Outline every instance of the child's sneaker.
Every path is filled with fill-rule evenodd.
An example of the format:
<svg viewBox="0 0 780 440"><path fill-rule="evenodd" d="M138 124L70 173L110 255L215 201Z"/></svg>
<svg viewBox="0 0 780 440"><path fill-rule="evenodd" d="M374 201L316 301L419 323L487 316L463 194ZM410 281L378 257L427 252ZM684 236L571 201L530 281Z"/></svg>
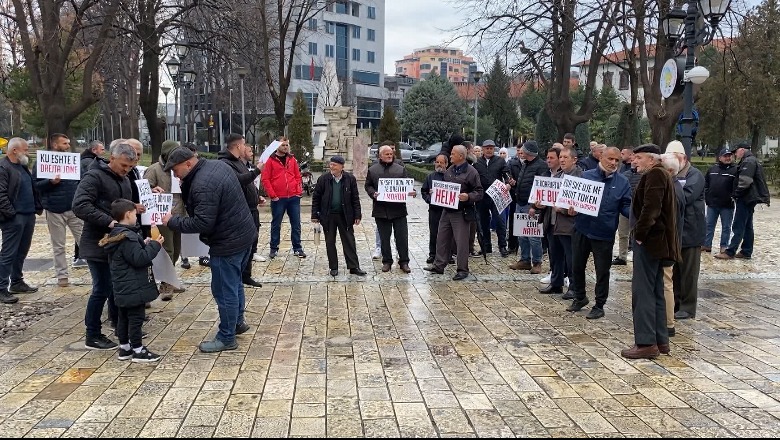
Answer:
<svg viewBox="0 0 780 440"><path fill-rule="evenodd" d="M127 360L131 360L133 358L134 352L131 348L127 350L125 350L120 347L118 351L118 360L123 361Z"/></svg>
<svg viewBox="0 0 780 440"><path fill-rule="evenodd" d="M150 352L144 345L140 352L134 352L132 356L132 362L138 362L143 363L156 362L160 360L161 356L157 354Z"/></svg>

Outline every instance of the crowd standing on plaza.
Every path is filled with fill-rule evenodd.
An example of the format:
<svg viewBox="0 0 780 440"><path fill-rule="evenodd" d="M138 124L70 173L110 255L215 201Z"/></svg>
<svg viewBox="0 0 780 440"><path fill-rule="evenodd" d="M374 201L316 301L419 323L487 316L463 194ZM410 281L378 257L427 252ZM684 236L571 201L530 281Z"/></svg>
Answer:
<svg viewBox="0 0 780 440"><path fill-rule="evenodd" d="M761 165L744 142L720 151L717 162L704 175L690 163L680 142L671 141L662 155L660 146L648 144L622 150L592 141L585 157L570 132L545 152L533 140L518 144L514 158L490 139L477 146L454 134L434 160L434 169L420 189L429 210L428 272L443 275L449 263L456 266L453 281L470 277L469 258L491 254L494 231L501 257L519 256L508 268L540 275L546 253L550 271L539 294L559 294L572 302L566 310L576 313L589 304L585 271L592 254L596 277L595 302L585 318L596 320L605 316L611 266L633 263L632 293L635 345L621 352L625 358L653 358L669 351L669 338L675 335L674 320L695 318L701 253L712 251L715 225L722 222L718 259L753 258L753 214L757 204L770 204L769 193ZM292 251L297 258L307 258L301 242L300 198L303 190L299 166L284 136L266 161L252 163L253 153L242 135L232 134L216 160L199 158L194 146L165 140L159 160L146 169L138 166L144 148L136 138L111 141L106 160L104 143L93 141L80 155L80 180L41 178L29 170L28 141L15 137L8 142L7 154L0 162L0 302L13 304L19 295L39 290L24 281L22 267L31 245L36 216L45 213L51 239L58 287L69 286L65 233L70 229L75 245L73 266L88 266L93 284L85 312L85 348L99 350L118 350L118 359L153 363L161 358L143 345L145 312L154 299L171 300L184 289L154 279L153 262L163 248L171 262L189 270L188 256L182 255L182 234L195 234L210 250L198 260L212 271L211 289L220 316L219 329L214 339L199 344L203 353L237 349L237 337L251 329L244 317L245 286L262 287L252 276L252 261L266 261L258 252L259 210L270 199L271 221L269 258L279 256L281 223L286 212L290 222ZM353 228L363 220L357 180L345 169L345 158L333 155L313 191L311 221L324 232L330 275L338 276L337 232L349 273L362 277ZM364 189L372 201L371 215L376 223L376 259L381 258L383 272L389 272L395 261L402 272L410 274L406 198L418 195L412 186L396 200L386 198L382 186L409 178L404 164L395 158L395 143L387 141L379 148L377 161L369 167ZM535 197L537 178L589 182L600 189L596 216L581 212L573 206L550 206ZM146 212L138 179L146 179L153 193L174 195L172 207L158 225L141 226L141 215ZM64 134L52 134L46 148L57 153L70 151L70 140ZM515 213L536 221L544 234L528 233L514 226ZM101 318L105 307L118 344L105 335ZM449 204L440 204L442 185L457 189ZM393 259L391 237L398 257ZM494 194L506 192L503 201ZM618 255L612 254L617 239Z"/></svg>

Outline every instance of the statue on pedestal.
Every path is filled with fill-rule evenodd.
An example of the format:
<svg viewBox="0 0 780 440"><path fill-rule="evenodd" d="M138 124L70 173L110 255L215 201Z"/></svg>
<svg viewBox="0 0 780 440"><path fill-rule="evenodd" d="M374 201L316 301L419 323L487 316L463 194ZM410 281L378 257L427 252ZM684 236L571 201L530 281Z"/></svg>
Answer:
<svg viewBox="0 0 780 440"><path fill-rule="evenodd" d="M345 169L349 171L353 171L353 147L356 135L357 118L353 107L326 107L324 110L325 117L328 122L328 133L325 143L323 158L326 160L334 155L340 155L346 158Z"/></svg>

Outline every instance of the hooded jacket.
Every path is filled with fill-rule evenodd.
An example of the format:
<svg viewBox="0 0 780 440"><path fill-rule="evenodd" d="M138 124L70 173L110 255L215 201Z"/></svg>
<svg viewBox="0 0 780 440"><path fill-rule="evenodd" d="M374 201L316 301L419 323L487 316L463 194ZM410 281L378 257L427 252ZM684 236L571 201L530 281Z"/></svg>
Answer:
<svg viewBox="0 0 780 440"><path fill-rule="evenodd" d="M261 175L261 179L269 199L280 198L301 197L302 193L302 180L298 163L294 156L290 154L286 154L286 159L284 163L279 159L278 155L273 153L266 162Z"/></svg>
<svg viewBox="0 0 780 440"><path fill-rule="evenodd" d="M231 167L236 174L240 184L243 193L250 211L258 211L259 195L258 189L254 184L255 179L260 175L260 171L256 169L250 171L243 160L236 157L228 150L223 150L218 153L218 159Z"/></svg>
<svg viewBox="0 0 780 440"><path fill-rule="evenodd" d="M136 307L155 300L159 294L152 270L152 262L161 249L160 243L154 240L144 243L144 238L139 234L140 228L118 224L105 236L98 243L108 254L113 289L114 301L118 307Z"/></svg>

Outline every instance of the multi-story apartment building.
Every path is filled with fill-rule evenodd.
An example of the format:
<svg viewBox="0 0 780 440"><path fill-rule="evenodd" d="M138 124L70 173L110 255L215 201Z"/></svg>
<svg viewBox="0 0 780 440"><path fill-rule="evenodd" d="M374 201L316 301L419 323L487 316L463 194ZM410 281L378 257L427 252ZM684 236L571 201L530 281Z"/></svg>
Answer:
<svg viewBox="0 0 780 440"><path fill-rule="evenodd" d="M434 69L440 75L446 77L450 82L457 83L470 82L472 73L477 70L477 66L473 58L465 55L462 50L454 48L433 46L420 49L416 49L412 54L404 56L404 58L395 62L397 75L406 75L411 78L426 79Z"/></svg>

